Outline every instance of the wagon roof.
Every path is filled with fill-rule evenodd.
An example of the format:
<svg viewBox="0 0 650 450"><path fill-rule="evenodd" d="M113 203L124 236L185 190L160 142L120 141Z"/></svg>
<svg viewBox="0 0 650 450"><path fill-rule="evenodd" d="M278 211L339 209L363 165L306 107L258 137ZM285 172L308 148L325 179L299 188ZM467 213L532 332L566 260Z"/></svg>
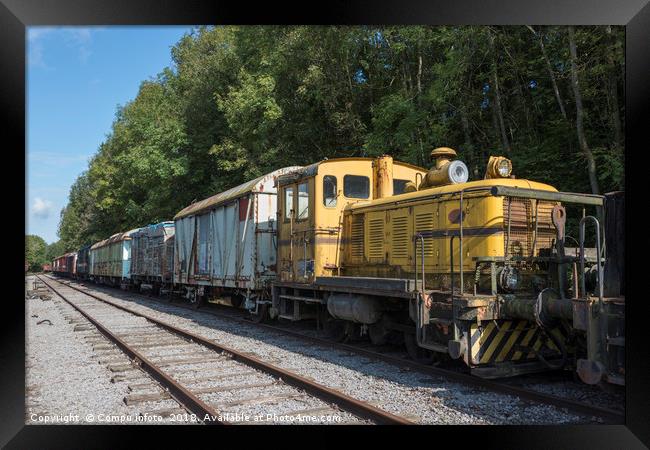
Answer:
<svg viewBox="0 0 650 450"><path fill-rule="evenodd" d="M289 184L301 179L314 176L318 174L318 168L325 163L330 163L351 161L370 162L374 161L376 158L364 157L347 157L341 158L325 159L304 167L279 177L278 184L281 185ZM427 169L404 162L395 160L393 163L395 165L408 167L418 171L426 172Z"/></svg>
<svg viewBox="0 0 650 450"><path fill-rule="evenodd" d="M158 223L152 224L142 227L138 229L133 233L132 237L135 236L144 235L151 232L156 231L160 229L174 227L174 221L165 221Z"/></svg>
<svg viewBox="0 0 650 450"><path fill-rule="evenodd" d="M140 228L136 228L128 231L127 232L117 233L104 240L98 242L91 246L91 249L96 249L107 245L116 242L124 240L129 239L131 235Z"/></svg>
<svg viewBox="0 0 650 450"><path fill-rule="evenodd" d="M55 259L65 258L68 257L73 256L77 253L75 252L69 252L54 258Z"/></svg>
<svg viewBox="0 0 650 450"><path fill-rule="evenodd" d="M213 208L228 201L233 200L250 192L260 192L261 182L266 181L271 178L276 177L291 172L302 169L301 165L282 168L274 171L227 190L200 201L194 203L183 209L174 216L175 220L202 212Z"/></svg>

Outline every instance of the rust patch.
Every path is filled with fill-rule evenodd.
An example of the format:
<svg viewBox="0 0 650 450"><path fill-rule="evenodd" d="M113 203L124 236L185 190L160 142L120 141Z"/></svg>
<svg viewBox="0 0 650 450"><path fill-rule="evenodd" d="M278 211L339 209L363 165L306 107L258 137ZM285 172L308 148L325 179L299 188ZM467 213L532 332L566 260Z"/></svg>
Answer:
<svg viewBox="0 0 650 450"><path fill-rule="evenodd" d="M454 224L459 224L462 219L464 221L466 215L465 214L461 214L459 209L453 209L448 215L448 221Z"/></svg>

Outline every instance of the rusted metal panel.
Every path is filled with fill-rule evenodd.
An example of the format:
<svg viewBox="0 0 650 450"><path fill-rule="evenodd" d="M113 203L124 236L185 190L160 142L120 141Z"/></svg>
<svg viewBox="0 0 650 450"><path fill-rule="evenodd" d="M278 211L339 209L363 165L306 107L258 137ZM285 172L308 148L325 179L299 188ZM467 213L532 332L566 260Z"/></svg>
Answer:
<svg viewBox="0 0 650 450"><path fill-rule="evenodd" d="M173 269L171 255L173 251L173 241L175 232L174 223L171 221L166 221L141 228L131 235L131 277L143 280L165 281L169 282L172 278Z"/></svg>
<svg viewBox="0 0 650 450"><path fill-rule="evenodd" d="M131 262L131 235L139 229L134 229L127 232L119 233L115 234L109 238L94 244L90 249L90 275L97 277L104 277L125 279L130 278Z"/></svg>
<svg viewBox="0 0 650 450"><path fill-rule="evenodd" d="M87 276L89 272L89 256L90 244L79 249L77 257L76 268L77 276Z"/></svg>

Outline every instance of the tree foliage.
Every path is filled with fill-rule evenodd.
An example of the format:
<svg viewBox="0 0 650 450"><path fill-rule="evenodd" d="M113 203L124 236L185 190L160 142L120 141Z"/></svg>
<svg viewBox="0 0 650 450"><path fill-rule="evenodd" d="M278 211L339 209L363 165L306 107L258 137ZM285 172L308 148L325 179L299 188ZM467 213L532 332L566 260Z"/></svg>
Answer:
<svg viewBox="0 0 650 450"><path fill-rule="evenodd" d="M28 270L32 272L38 272L42 271L42 265L47 262L46 254L47 244L41 237L34 235L26 235L25 244L25 255L26 261L29 266Z"/></svg>
<svg viewBox="0 0 650 450"><path fill-rule="evenodd" d="M482 26L447 27L291 26L228 27L200 27L185 35L171 50L173 64L153 79L142 82L137 98L118 108L112 130L71 190L68 205L62 210L59 231L62 247L67 252L115 233L169 218L188 204L285 165L305 165L325 158L390 154L401 160L426 166L431 149L440 146L455 147L475 178L482 177L489 154L502 154L512 159L517 177L543 181L565 191L591 192L584 141L593 156L597 184L601 193L622 188L624 181L624 68L623 29L619 27L573 27L576 55L573 66L568 27ZM572 68L577 76L581 105L577 108Z"/></svg>

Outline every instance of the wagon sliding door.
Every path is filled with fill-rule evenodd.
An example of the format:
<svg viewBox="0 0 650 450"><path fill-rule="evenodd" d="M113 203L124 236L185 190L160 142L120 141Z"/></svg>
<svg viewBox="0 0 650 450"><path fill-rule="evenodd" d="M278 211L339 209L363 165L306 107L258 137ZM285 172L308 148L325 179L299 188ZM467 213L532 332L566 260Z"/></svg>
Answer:
<svg viewBox="0 0 650 450"><path fill-rule="evenodd" d="M195 216L181 218L175 222L175 241L174 239L176 257L178 261L179 279L174 282L187 282L189 277L191 265L193 242L195 231Z"/></svg>
<svg viewBox="0 0 650 450"><path fill-rule="evenodd" d="M197 233L197 270L196 275L202 278L210 276L210 261L211 259L209 254L210 232L210 214L205 214L197 217L197 224L198 228Z"/></svg>
<svg viewBox="0 0 650 450"><path fill-rule="evenodd" d="M249 196L238 200L238 213L238 246L239 244L236 279L239 282L238 287L254 287L250 285L255 276L255 264L254 260L256 252L256 245L255 241L256 231L256 224L254 219L255 203L256 197L254 193Z"/></svg>
<svg viewBox="0 0 650 450"><path fill-rule="evenodd" d="M251 279L254 271L253 262L255 251L254 243L255 225L252 220L254 207L253 197L249 196L235 200L219 207L210 213L211 229L211 237L210 242L212 261L212 272L213 284L226 287L245 287L239 281Z"/></svg>
<svg viewBox="0 0 650 450"><path fill-rule="evenodd" d="M238 202L232 202L219 207L211 213L213 243L212 246L212 276L215 280L215 284L222 286L234 287L233 279L236 271L237 261L237 240L238 218Z"/></svg>
<svg viewBox="0 0 650 450"><path fill-rule="evenodd" d="M255 233L251 229L251 234L257 245L257 253L254 257L256 264L255 273L259 274L263 277L274 277L277 267L276 262L277 240L276 228L277 210L277 194L264 192L256 194L255 220L256 228Z"/></svg>

